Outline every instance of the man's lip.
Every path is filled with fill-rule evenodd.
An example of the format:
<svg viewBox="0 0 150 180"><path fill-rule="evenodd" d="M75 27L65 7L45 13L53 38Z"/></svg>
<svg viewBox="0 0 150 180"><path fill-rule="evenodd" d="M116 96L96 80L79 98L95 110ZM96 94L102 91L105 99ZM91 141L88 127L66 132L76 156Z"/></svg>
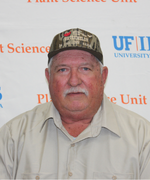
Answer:
<svg viewBox="0 0 150 180"><path fill-rule="evenodd" d="M73 93L69 93L66 95L76 95L85 94L82 92L75 92L77 93L71 92Z"/></svg>

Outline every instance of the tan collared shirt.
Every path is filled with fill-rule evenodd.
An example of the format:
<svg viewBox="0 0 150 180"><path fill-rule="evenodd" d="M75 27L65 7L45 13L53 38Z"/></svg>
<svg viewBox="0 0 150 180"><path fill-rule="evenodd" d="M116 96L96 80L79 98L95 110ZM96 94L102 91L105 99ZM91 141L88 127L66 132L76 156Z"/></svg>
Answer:
<svg viewBox="0 0 150 180"><path fill-rule="evenodd" d="M150 179L150 123L143 118L136 114L111 103L105 95L101 108L95 115L90 125L75 139L71 136L68 133L63 126L58 112L52 103L47 103L36 107L32 110L25 113L15 118L9 122L0 129L0 179L34 179L38 180L43 179L114 179Z"/></svg>

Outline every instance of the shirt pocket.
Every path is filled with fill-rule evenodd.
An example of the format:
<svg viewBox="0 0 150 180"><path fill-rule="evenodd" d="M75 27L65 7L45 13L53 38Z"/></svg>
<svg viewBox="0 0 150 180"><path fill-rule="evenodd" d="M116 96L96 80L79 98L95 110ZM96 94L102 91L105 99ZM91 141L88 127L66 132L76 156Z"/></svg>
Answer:
<svg viewBox="0 0 150 180"><path fill-rule="evenodd" d="M23 174L22 175L22 179L27 180L33 179L37 180L48 179L57 179L57 173L25 173Z"/></svg>
<svg viewBox="0 0 150 180"><path fill-rule="evenodd" d="M106 180L105 179L119 180L121 179L122 180L128 180L133 179L133 174L131 173L124 174L118 173L110 173L98 172L94 172L93 174L93 178L97 180L102 179Z"/></svg>

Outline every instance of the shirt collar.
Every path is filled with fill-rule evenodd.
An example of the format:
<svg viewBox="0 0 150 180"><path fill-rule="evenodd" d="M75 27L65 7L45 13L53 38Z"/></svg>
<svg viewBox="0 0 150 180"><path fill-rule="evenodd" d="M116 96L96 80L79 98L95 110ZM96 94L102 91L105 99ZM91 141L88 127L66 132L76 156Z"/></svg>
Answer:
<svg viewBox="0 0 150 180"><path fill-rule="evenodd" d="M114 133L120 137L121 137L121 133L120 133L117 121L117 118L113 107L115 106L110 102L105 94L104 95L103 100L101 106L93 118L92 122L91 123L88 127L88 131L89 129L91 132L91 136L93 137L97 136L100 132L101 128L105 128L109 130ZM47 109L45 116L43 124L42 122L41 131L47 121L48 120L53 119L56 126L66 132L65 135L67 132L63 126L62 123L61 118L59 113L52 102L51 102ZM86 132L87 134L87 129Z"/></svg>
<svg viewBox="0 0 150 180"><path fill-rule="evenodd" d="M47 110L46 114L45 115L44 120L42 124L41 129L42 130L48 120L54 120L55 123L57 127L61 128L62 126L62 124L59 112L57 110L52 102L49 102L45 104L49 104Z"/></svg>

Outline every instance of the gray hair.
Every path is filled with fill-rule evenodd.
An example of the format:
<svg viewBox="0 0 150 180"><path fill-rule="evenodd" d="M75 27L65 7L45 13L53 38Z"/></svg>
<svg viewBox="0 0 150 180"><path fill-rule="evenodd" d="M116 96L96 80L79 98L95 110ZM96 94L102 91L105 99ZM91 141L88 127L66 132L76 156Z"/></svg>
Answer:
<svg viewBox="0 0 150 180"><path fill-rule="evenodd" d="M50 71L53 60L54 57L52 57L49 62L48 66L49 74L50 76ZM100 69L102 75L103 67L104 67L102 63L98 60L99 59L95 57L98 62L100 66Z"/></svg>

